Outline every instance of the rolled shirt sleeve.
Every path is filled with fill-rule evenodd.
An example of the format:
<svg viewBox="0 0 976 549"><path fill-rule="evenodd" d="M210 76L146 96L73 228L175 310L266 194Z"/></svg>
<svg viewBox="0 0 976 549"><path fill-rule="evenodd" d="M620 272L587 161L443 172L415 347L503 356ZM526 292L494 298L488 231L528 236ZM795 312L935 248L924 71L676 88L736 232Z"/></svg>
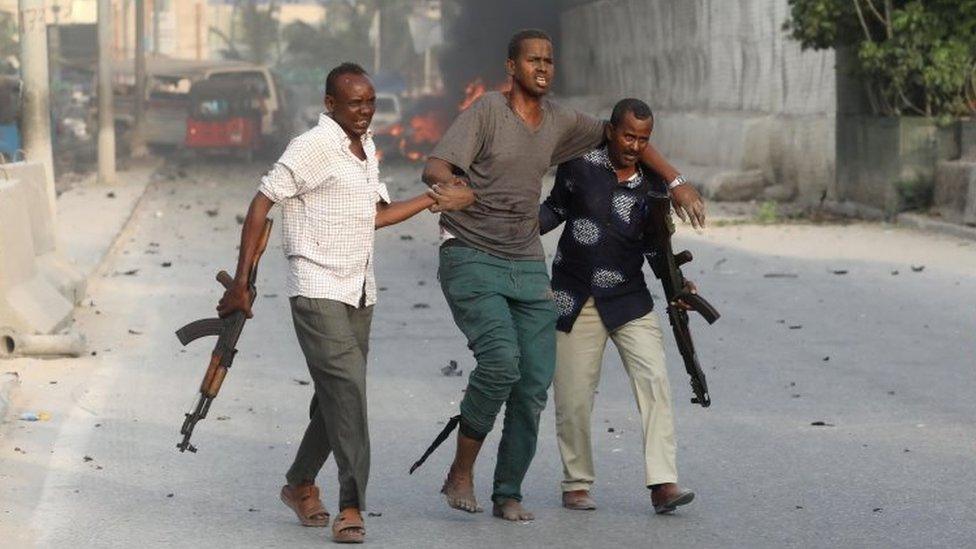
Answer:
<svg viewBox="0 0 976 549"><path fill-rule="evenodd" d="M379 203L381 202L387 204L391 203L388 189L385 183L379 182L376 188L376 202Z"/></svg>
<svg viewBox="0 0 976 549"><path fill-rule="evenodd" d="M305 186L296 178L291 170L283 164L279 163L275 163L269 171L261 178L261 182L258 190L273 202L278 203L285 199L294 197L302 193Z"/></svg>

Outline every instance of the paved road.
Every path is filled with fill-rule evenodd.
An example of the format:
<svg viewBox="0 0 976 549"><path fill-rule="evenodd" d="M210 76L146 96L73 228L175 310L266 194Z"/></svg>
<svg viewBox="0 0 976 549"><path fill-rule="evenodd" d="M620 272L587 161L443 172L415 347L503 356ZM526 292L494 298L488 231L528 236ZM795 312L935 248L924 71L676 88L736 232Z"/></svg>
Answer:
<svg viewBox="0 0 976 549"><path fill-rule="evenodd" d="M559 464L550 409L545 413L539 453L525 487L526 503L538 512L535 523L513 524L447 510L437 492L451 454L445 447L412 477L405 471L457 405L466 377L443 377L438 370L454 358L467 375L473 364L435 280L435 219L426 213L377 237L377 271L382 292L375 316L370 362L370 411L374 462L369 494L368 542L375 547L603 547L928 547L969 545L976 531L974 374L976 293L976 243L871 225L714 226L702 236L683 228L681 238L697 255L689 272L725 315L717 325L694 327L715 403L708 411L688 404L688 383L669 339L668 354L675 397L681 481L699 492L696 502L674 517L653 517L642 481L636 407L617 355L609 351L594 416L600 511L580 514L559 508ZM76 320L98 354L75 360L18 360L2 365L20 371L24 381L13 411L46 410L54 416L49 422L8 421L0 429L0 536L5 547L313 547L327 540L326 530L300 528L276 496L307 417L308 377L293 334L283 284L285 267L277 233L262 266L256 317L247 327L224 391L195 435L200 453L180 454L174 448L182 415L190 406L209 351L208 342L181 349L172 332L180 323L211 314L219 292L212 274L233 264L239 227L235 219L253 193L260 167L209 163L152 186L92 288L90 301ZM398 197L420 191L414 169L395 171L391 188ZM495 434L478 469L479 496L488 499ZM335 508L335 467L331 463L321 476L327 507Z"/></svg>

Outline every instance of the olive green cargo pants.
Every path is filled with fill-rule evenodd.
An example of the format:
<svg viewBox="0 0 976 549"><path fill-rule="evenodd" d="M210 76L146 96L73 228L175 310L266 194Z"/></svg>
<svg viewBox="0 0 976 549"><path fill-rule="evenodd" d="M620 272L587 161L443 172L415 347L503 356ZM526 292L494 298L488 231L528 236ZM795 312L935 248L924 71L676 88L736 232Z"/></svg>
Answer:
<svg viewBox="0 0 976 549"><path fill-rule="evenodd" d="M535 453L541 412L546 407L547 393L555 371L555 329L556 313L551 297L549 279L544 261L506 260L464 245L446 244L440 250L439 279L456 324L466 336L477 363L469 378L468 386L460 406L463 432L469 436L484 437L492 428L501 407L505 405L503 429L496 462L492 499L522 499L521 484Z"/></svg>

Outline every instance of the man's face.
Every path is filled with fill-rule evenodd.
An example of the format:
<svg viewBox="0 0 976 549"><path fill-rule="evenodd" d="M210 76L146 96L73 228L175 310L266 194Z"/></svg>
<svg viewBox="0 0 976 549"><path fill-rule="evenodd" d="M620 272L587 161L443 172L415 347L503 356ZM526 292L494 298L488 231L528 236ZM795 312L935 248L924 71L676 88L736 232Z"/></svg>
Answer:
<svg viewBox="0 0 976 549"><path fill-rule="evenodd" d="M514 83L527 93L533 96L540 97L548 93L554 74L553 50L551 42L544 39L533 38L521 41L518 55L516 59L509 59L506 64L507 72L513 79Z"/></svg>
<svg viewBox="0 0 976 549"><path fill-rule="evenodd" d="M370 80L365 75L347 74L339 77L336 87L336 95L325 95L325 107L335 121L350 135L359 137L363 135L368 129L375 111L375 92Z"/></svg>
<svg viewBox="0 0 976 549"><path fill-rule="evenodd" d="M608 150L611 161L616 168L630 168L636 164L641 154L647 146L653 129L653 118L649 117L644 120L637 119L632 112L627 112L618 125L608 124L606 135L608 143Z"/></svg>

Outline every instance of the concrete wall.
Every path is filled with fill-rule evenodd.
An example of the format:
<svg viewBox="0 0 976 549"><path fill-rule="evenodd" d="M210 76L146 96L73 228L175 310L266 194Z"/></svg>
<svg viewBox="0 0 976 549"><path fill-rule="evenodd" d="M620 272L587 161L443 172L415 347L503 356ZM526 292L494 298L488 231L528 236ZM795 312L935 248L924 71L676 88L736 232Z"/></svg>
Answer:
<svg viewBox="0 0 976 549"><path fill-rule="evenodd" d="M835 195L835 154L836 84L833 52L804 52L781 31L788 14L787 0L598 0L564 10L561 17L562 47L557 53L564 94L602 97L606 108L623 95L647 99L658 116L654 142L685 171L707 174L722 171L761 171L769 185L780 184L806 202L817 201L825 190L831 196Z"/></svg>

